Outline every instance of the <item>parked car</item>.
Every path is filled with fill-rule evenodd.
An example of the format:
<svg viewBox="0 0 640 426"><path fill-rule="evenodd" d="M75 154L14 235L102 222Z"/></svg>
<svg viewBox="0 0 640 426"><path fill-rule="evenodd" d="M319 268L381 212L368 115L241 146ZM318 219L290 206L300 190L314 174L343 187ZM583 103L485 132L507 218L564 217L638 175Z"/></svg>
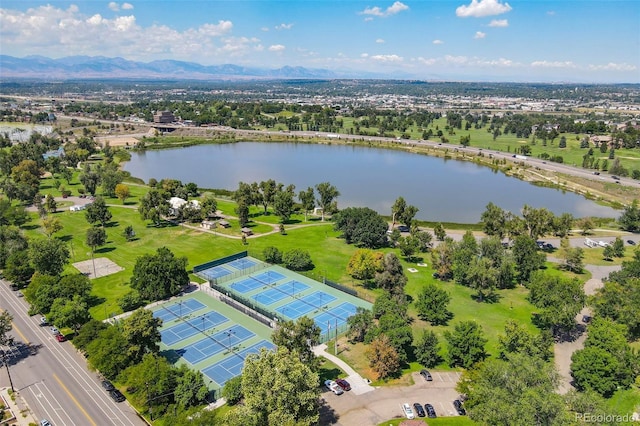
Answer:
<svg viewBox="0 0 640 426"><path fill-rule="evenodd" d="M401 407L403 412L407 419L414 419L415 417L414 413L409 403L403 403Z"/></svg>
<svg viewBox="0 0 640 426"><path fill-rule="evenodd" d="M62 342L66 341L66 337L62 334L56 334L55 337L58 342Z"/></svg>
<svg viewBox="0 0 640 426"><path fill-rule="evenodd" d="M16 293L17 297L22 297L24 296L22 292L20 291L19 291Z"/></svg>
<svg viewBox="0 0 640 426"><path fill-rule="evenodd" d="M410 230L410 228L408 226L404 225L400 225L396 228L401 232L409 232Z"/></svg>
<svg viewBox="0 0 640 426"><path fill-rule="evenodd" d="M40 324L41 326L45 326L49 323L48 322L45 316L42 316L40 319Z"/></svg>
<svg viewBox="0 0 640 426"><path fill-rule="evenodd" d="M634 246L632 245L636 245L636 242L632 240L627 240L627 242L628 244Z"/></svg>
<svg viewBox="0 0 640 426"><path fill-rule="evenodd" d="M115 389L109 392L109 393L112 399L117 402L122 402L126 399L124 396L119 390Z"/></svg>
<svg viewBox="0 0 640 426"><path fill-rule="evenodd" d="M324 383L326 388L331 391L335 394L340 396L343 392L343 390L335 381L331 380L326 380Z"/></svg>
<svg viewBox="0 0 640 426"><path fill-rule="evenodd" d="M453 401L453 405L459 415L466 415L466 410L463 408L462 403L460 400L457 399Z"/></svg>
<svg viewBox="0 0 640 426"><path fill-rule="evenodd" d="M436 418L437 416L434 408L433 405L429 404L425 404L424 407L425 410L427 414L427 417L432 418Z"/></svg>
<svg viewBox="0 0 640 426"><path fill-rule="evenodd" d="M42 419L40 422L40 426L52 426L48 419Z"/></svg>
<svg viewBox="0 0 640 426"><path fill-rule="evenodd" d="M108 392L115 390L115 388L111 382L107 380L103 380L101 383L102 387Z"/></svg>
<svg viewBox="0 0 640 426"><path fill-rule="evenodd" d="M424 369L420 371L420 375L427 381L431 381L433 380L431 375L429 371Z"/></svg>
<svg viewBox="0 0 640 426"><path fill-rule="evenodd" d="M421 404L417 403L415 403L414 402L413 407L418 417L425 417L425 411Z"/></svg>
<svg viewBox="0 0 640 426"><path fill-rule="evenodd" d="M58 329L54 326L50 327L50 330L53 335L58 335L60 333Z"/></svg>
<svg viewBox="0 0 640 426"><path fill-rule="evenodd" d="M351 390L351 386L350 385L346 380L338 378L338 379L335 380L336 384L341 387L344 391L348 391Z"/></svg>

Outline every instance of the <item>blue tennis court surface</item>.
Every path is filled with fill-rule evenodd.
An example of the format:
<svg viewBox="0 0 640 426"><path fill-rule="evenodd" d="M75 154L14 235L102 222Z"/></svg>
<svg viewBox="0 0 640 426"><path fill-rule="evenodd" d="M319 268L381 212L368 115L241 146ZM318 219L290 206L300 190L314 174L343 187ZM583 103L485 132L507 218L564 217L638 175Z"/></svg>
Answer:
<svg viewBox="0 0 640 426"><path fill-rule="evenodd" d="M257 264L256 263L256 262L250 259L245 258L241 258L227 263L227 265L228 265L238 270L242 270L247 269Z"/></svg>
<svg viewBox="0 0 640 426"><path fill-rule="evenodd" d="M214 328L218 325L229 320L221 314L212 311L206 314L179 323L167 329L161 331L161 338L162 342L170 346L180 341L195 335L200 332Z"/></svg>
<svg viewBox="0 0 640 426"><path fill-rule="evenodd" d="M205 359L235 346L242 341L249 339L256 334L239 325L235 325L213 335L205 337L199 341L185 347L182 357L191 364L195 364Z"/></svg>
<svg viewBox="0 0 640 426"><path fill-rule="evenodd" d="M229 286L237 292L243 293L243 294L265 286L266 284L252 278L247 278L240 281L234 283Z"/></svg>
<svg viewBox="0 0 640 426"><path fill-rule="evenodd" d="M296 319L312 311L320 309L327 304L337 299L336 297L321 291L317 291L315 292L277 308L276 311L291 319Z"/></svg>
<svg viewBox="0 0 640 426"><path fill-rule="evenodd" d="M235 355L227 358L201 371L221 387L230 379L241 374L244 365L244 361L249 354L255 353L259 353L262 348L272 350L276 348L270 341L263 340L250 347L239 352L235 353Z"/></svg>
<svg viewBox="0 0 640 426"><path fill-rule="evenodd" d="M285 278L285 276L275 271L266 271L254 276L257 280L267 284L272 284L276 282Z"/></svg>
<svg viewBox="0 0 640 426"><path fill-rule="evenodd" d="M297 294L304 291L309 288L309 286L298 281L289 281L289 282L281 284L275 287L271 288L253 296L252 299L264 305L270 305L276 302L291 296L293 294Z"/></svg>
<svg viewBox="0 0 640 426"><path fill-rule="evenodd" d="M215 266L215 267L204 270L199 272L199 273L204 275L209 279L216 279L228 275L232 273L233 272L223 266Z"/></svg>
<svg viewBox="0 0 640 426"><path fill-rule="evenodd" d="M185 316L204 308L205 305L194 299L186 299L169 305L165 305L161 308L153 312L153 316L160 319L164 322L175 320L179 317Z"/></svg>

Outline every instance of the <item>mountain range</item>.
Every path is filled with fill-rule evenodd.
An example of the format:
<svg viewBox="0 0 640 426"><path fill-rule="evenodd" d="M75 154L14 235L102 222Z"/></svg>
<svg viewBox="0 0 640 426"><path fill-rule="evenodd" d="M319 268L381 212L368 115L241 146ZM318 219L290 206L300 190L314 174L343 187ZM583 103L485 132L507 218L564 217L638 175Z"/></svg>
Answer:
<svg viewBox="0 0 640 426"><path fill-rule="evenodd" d="M72 56L55 59L42 56L28 56L21 58L0 54L0 79L21 78L52 80L87 79L141 79L224 80L273 79L323 79L346 78L377 78L382 76L372 74L364 76L361 72L355 73L339 73L329 70L286 66L275 69L248 67L231 64L213 65L207 66L192 62L169 60L158 60L150 62L141 62L124 59L119 57L113 58L98 56Z"/></svg>

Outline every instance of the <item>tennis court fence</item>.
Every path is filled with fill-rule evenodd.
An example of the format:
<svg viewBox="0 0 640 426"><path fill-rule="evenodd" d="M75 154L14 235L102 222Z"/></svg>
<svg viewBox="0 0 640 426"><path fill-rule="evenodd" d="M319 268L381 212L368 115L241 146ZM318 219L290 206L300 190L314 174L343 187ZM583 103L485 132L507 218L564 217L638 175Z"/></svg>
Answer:
<svg viewBox="0 0 640 426"><path fill-rule="evenodd" d="M286 319L278 314L268 310L258 305L250 300L239 295L225 287L221 286L210 280L210 286L222 295L221 300L231 306L257 319L269 327L273 327L270 320L277 321L286 321ZM230 303L230 299L231 299L241 305L240 306ZM254 315L255 312L266 318L260 318ZM249 312L254 311L254 313Z"/></svg>
<svg viewBox="0 0 640 426"><path fill-rule="evenodd" d="M319 339L320 343L326 343L330 341L336 337L336 334L341 335L347 332L349 328L348 323L344 323L337 326L337 332L334 326L326 332L321 334Z"/></svg>

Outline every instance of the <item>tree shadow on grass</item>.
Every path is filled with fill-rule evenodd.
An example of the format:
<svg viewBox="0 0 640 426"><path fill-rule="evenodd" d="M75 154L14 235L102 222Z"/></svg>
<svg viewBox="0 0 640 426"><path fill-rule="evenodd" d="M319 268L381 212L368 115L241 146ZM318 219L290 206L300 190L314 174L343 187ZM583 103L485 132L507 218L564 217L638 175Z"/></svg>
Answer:
<svg viewBox="0 0 640 426"><path fill-rule="evenodd" d="M496 292L493 292L493 293L485 295L481 295L477 293L470 296L472 300L473 300L479 303L486 303L491 304L498 303L502 298L502 296Z"/></svg>
<svg viewBox="0 0 640 426"><path fill-rule="evenodd" d="M115 247L104 247L97 249L95 252L96 254L101 253L99 254L108 253L115 250Z"/></svg>
<svg viewBox="0 0 640 426"><path fill-rule="evenodd" d="M324 425L333 425L338 423L339 419L339 415L328 403L323 397L319 404L319 413L320 415L319 424Z"/></svg>
<svg viewBox="0 0 640 426"><path fill-rule="evenodd" d="M64 242L68 242L72 240L73 238L73 236L69 234L61 236L59 236L56 238Z"/></svg>
<svg viewBox="0 0 640 426"><path fill-rule="evenodd" d="M111 222L106 223L105 228L113 228L119 226L119 222L115 221L111 221Z"/></svg>
<svg viewBox="0 0 640 426"><path fill-rule="evenodd" d="M324 383L325 380L334 380L339 377L343 373L341 369L337 368L326 368L320 367L319 371L318 372L320 379L321 383Z"/></svg>
<svg viewBox="0 0 640 426"><path fill-rule="evenodd" d="M31 225L23 225L19 228L26 230L34 230L39 228L41 226L37 224L33 224Z"/></svg>

